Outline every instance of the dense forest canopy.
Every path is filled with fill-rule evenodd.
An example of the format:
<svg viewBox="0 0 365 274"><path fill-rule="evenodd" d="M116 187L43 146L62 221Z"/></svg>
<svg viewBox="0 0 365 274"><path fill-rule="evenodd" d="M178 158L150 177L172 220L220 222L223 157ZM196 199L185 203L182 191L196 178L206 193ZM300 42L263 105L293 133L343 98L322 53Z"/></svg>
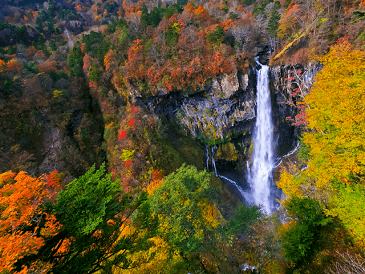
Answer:
<svg viewBox="0 0 365 274"><path fill-rule="evenodd" d="M319 0L257 0L133 1L129 0L27 1L3 1L0 20L0 273L320 273L365 273L364 111L364 75L365 7L363 1ZM281 176L276 185L286 194L278 210L268 217L259 206L246 205L214 174L209 172L208 155L228 165L247 161L252 151L252 142L236 142L238 137L249 136L251 129L239 125L234 107L244 103L231 90L249 98L248 88L256 67L255 56L259 62L288 71L283 83L290 92L281 102L290 108L290 116L280 118L281 122L291 126L300 140L300 149L293 154L294 160L280 165ZM316 62L322 70L309 82L305 68ZM222 109L227 107L230 118L220 120ZM197 98L201 105L188 103L187 98ZM218 101L225 101L221 110L214 106Z"/></svg>

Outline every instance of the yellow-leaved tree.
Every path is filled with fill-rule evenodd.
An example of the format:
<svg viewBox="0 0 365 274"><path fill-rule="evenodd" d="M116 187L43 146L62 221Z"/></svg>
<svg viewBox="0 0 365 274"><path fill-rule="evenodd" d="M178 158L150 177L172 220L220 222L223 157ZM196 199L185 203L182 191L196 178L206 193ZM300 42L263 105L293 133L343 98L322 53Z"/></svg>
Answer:
<svg viewBox="0 0 365 274"><path fill-rule="evenodd" d="M308 169L291 174L284 172L278 184L289 197L311 196L321 200L326 206L326 215L337 216L354 236L356 241L361 245L365 246L365 119L365 56L364 52L352 49L352 45L345 39L341 39L336 45L332 47L329 53L319 60L324 66L322 70L316 77L314 86L306 97L305 102L309 107L307 111L308 131L303 134L304 144L309 147L309 154Z"/></svg>

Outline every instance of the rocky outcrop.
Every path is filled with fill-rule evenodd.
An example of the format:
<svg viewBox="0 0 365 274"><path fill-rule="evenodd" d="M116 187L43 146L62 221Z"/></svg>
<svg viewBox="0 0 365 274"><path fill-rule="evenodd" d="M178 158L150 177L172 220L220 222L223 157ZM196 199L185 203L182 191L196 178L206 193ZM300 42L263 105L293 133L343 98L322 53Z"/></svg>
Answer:
<svg viewBox="0 0 365 274"><path fill-rule="evenodd" d="M66 29L70 32L71 32L75 35L77 35L83 32L84 30L84 26L90 25L90 23L80 16L78 16L72 20L69 21L67 20L62 21L62 27Z"/></svg>
<svg viewBox="0 0 365 274"><path fill-rule="evenodd" d="M82 21L78 20L71 20L65 24L65 26L69 31L75 33L73 34L77 34L81 33L84 29L83 28L84 25Z"/></svg>
<svg viewBox="0 0 365 274"><path fill-rule="evenodd" d="M205 90L185 97L179 93L174 93L166 95L159 95L148 99L147 106L157 114L161 114L169 118L173 118L183 125L194 135L208 142L214 142L222 140L227 136L235 132L241 132L243 128L251 130L253 125L251 121L255 116L255 96L256 76L254 68L250 68L248 75L240 75L237 73L222 76L220 79L213 79L212 84Z"/></svg>
<svg viewBox="0 0 365 274"><path fill-rule="evenodd" d="M314 77L322 67L319 63L310 63L305 65L299 64L295 65L277 66L271 67L270 72L270 85L272 93L273 105L273 121L275 126L274 135L277 149L276 154L280 156L285 154L293 148L297 140L297 129L293 125L293 121L289 120L296 115L298 110L295 105L297 101L303 99L308 92L314 81ZM295 89L300 93L294 94Z"/></svg>
<svg viewBox="0 0 365 274"><path fill-rule="evenodd" d="M248 93L244 94L241 94L232 100L230 98L226 99L226 98L221 99L214 96L209 96L206 98L195 99L191 100L191 98L184 99L176 117L183 124L196 136L202 137L203 139L212 140L223 139L227 133L235 127L238 123L252 119L255 117L254 104L254 100L252 100L252 93Z"/></svg>
<svg viewBox="0 0 365 274"><path fill-rule="evenodd" d="M58 127L54 127L56 128L52 128L45 132L42 155L44 159L39 167L39 174L46 174L54 170L64 170L64 165L62 161L60 161L61 157L62 147L62 136Z"/></svg>
<svg viewBox="0 0 365 274"><path fill-rule="evenodd" d="M304 93L308 92L308 90L312 85L314 81L314 77L316 76L317 72L321 70L323 66L319 63L309 63L304 65L302 64L291 65L281 66L275 66L271 68L271 82L273 83L275 90L279 91L280 90L282 94L286 94L287 96L291 96L293 93L293 89L294 89L300 86ZM289 101L290 97L285 98Z"/></svg>
<svg viewBox="0 0 365 274"><path fill-rule="evenodd" d="M214 79L212 80L212 84L213 94L221 98L228 98L232 96L239 88L239 83L236 70L233 73L228 75L228 74L223 75L222 79Z"/></svg>

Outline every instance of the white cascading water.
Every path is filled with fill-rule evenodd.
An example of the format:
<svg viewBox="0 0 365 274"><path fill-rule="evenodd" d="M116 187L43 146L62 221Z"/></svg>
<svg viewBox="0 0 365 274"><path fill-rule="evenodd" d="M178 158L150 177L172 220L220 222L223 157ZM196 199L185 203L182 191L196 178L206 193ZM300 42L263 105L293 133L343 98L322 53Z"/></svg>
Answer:
<svg viewBox="0 0 365 274"><path fill-rule="evenodd" d="M216 146L212 146L211 153L212 151L212 163L213 169L215 173L216 178L218 176L215 162L214 158Z"/></svg>
<svg viewBox="0 0 365 274"><path fill-rule="evenodd" d="M218 174L217 171L214 158L216 146L213 146L211 150L212 154L212 163L213 169L215 173L215 176L225 180L235 186L243 198L247 201L249 200L249 195L234 181L224 176ZM209 147L210 146L206 145L206 157L207 171L209 171Z"/></svg>
<svg viewBox="0 0 365 274"><path fill-rule="evenodd" d="M65 29L65 31L67 35L70 45L72 44L72 42L71 38L67 29Z"/></svg>
<svg viewBox="0 0 365 274"><path fill-rule="evenodd" d="M270 196L271 189L272 171L274 166L273 147L273 126L271 112L271 100L269 86L269 66L259 64L262 68L257 71L257 108L256 123L254 132L253 147L253 155L251 167L248 167L248 179L251 189L251 194L252 202L257 205L262 205L264 210L267 214L271 214L273 207L273 202Z"/></svg>
<svg viewBox="0 0 365 274"><path fill-rule="evenodd" d="M206 168L209 173L209 147L210 146L206 145Z"/></svg>

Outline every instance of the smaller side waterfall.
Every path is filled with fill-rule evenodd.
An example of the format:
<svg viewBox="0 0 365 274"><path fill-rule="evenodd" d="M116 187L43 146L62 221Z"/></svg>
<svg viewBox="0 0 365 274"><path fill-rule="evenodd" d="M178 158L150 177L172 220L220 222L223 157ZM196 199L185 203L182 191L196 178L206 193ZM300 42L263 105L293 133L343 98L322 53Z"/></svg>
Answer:
<svg viewBox="0 0 365 274"><path fill-rule="evenodd" d="M248 201L249 198L249 194L244 191L236 182L224 176L220 175L216 176L218 177L225 180L235 186L241 195L245 200L246 201Z"/></svg>
<svg viewBox="0 0 365 274"><path fill-rule="evenodd" d="M215 152L215 151L217 148L216 146L212 146L211 151L212 155L211 156L211 160L212 164L215 174L215 176L225 180L236 187L238 191L241 195L246 201L249 201L250 198L248 193L247 193L234 181L224 176L218 174L217 171L214 158ZM209 147L210 146L206 145L206 156L207 158L206 162L207 166L207 171L209 171Z"/></svg>
<svg viewBox="0 0 365 274"><path fill-rule="evenodd" d="M284 161L282 160L292 155L297 152L300 148L300 143L297 143L296 147L285 155L277 158L276 161L276 165L275 163L274 169L275 169Z"/></svg>
<svg viewBox="0 0 365 274"><path fill-rule="evenodd" d="M215 162L214 158L215 152L214 150L216 149L216 146L212 146L212 150L211 148L212 154L212 164L215 174L216 178L218 176Z"/></svg>
<svg viewBox="0 0 365 274"><path fill-rule="evenodd" d="M209 147L210 146L206 145L206 168L209 173Z"/></svg>

